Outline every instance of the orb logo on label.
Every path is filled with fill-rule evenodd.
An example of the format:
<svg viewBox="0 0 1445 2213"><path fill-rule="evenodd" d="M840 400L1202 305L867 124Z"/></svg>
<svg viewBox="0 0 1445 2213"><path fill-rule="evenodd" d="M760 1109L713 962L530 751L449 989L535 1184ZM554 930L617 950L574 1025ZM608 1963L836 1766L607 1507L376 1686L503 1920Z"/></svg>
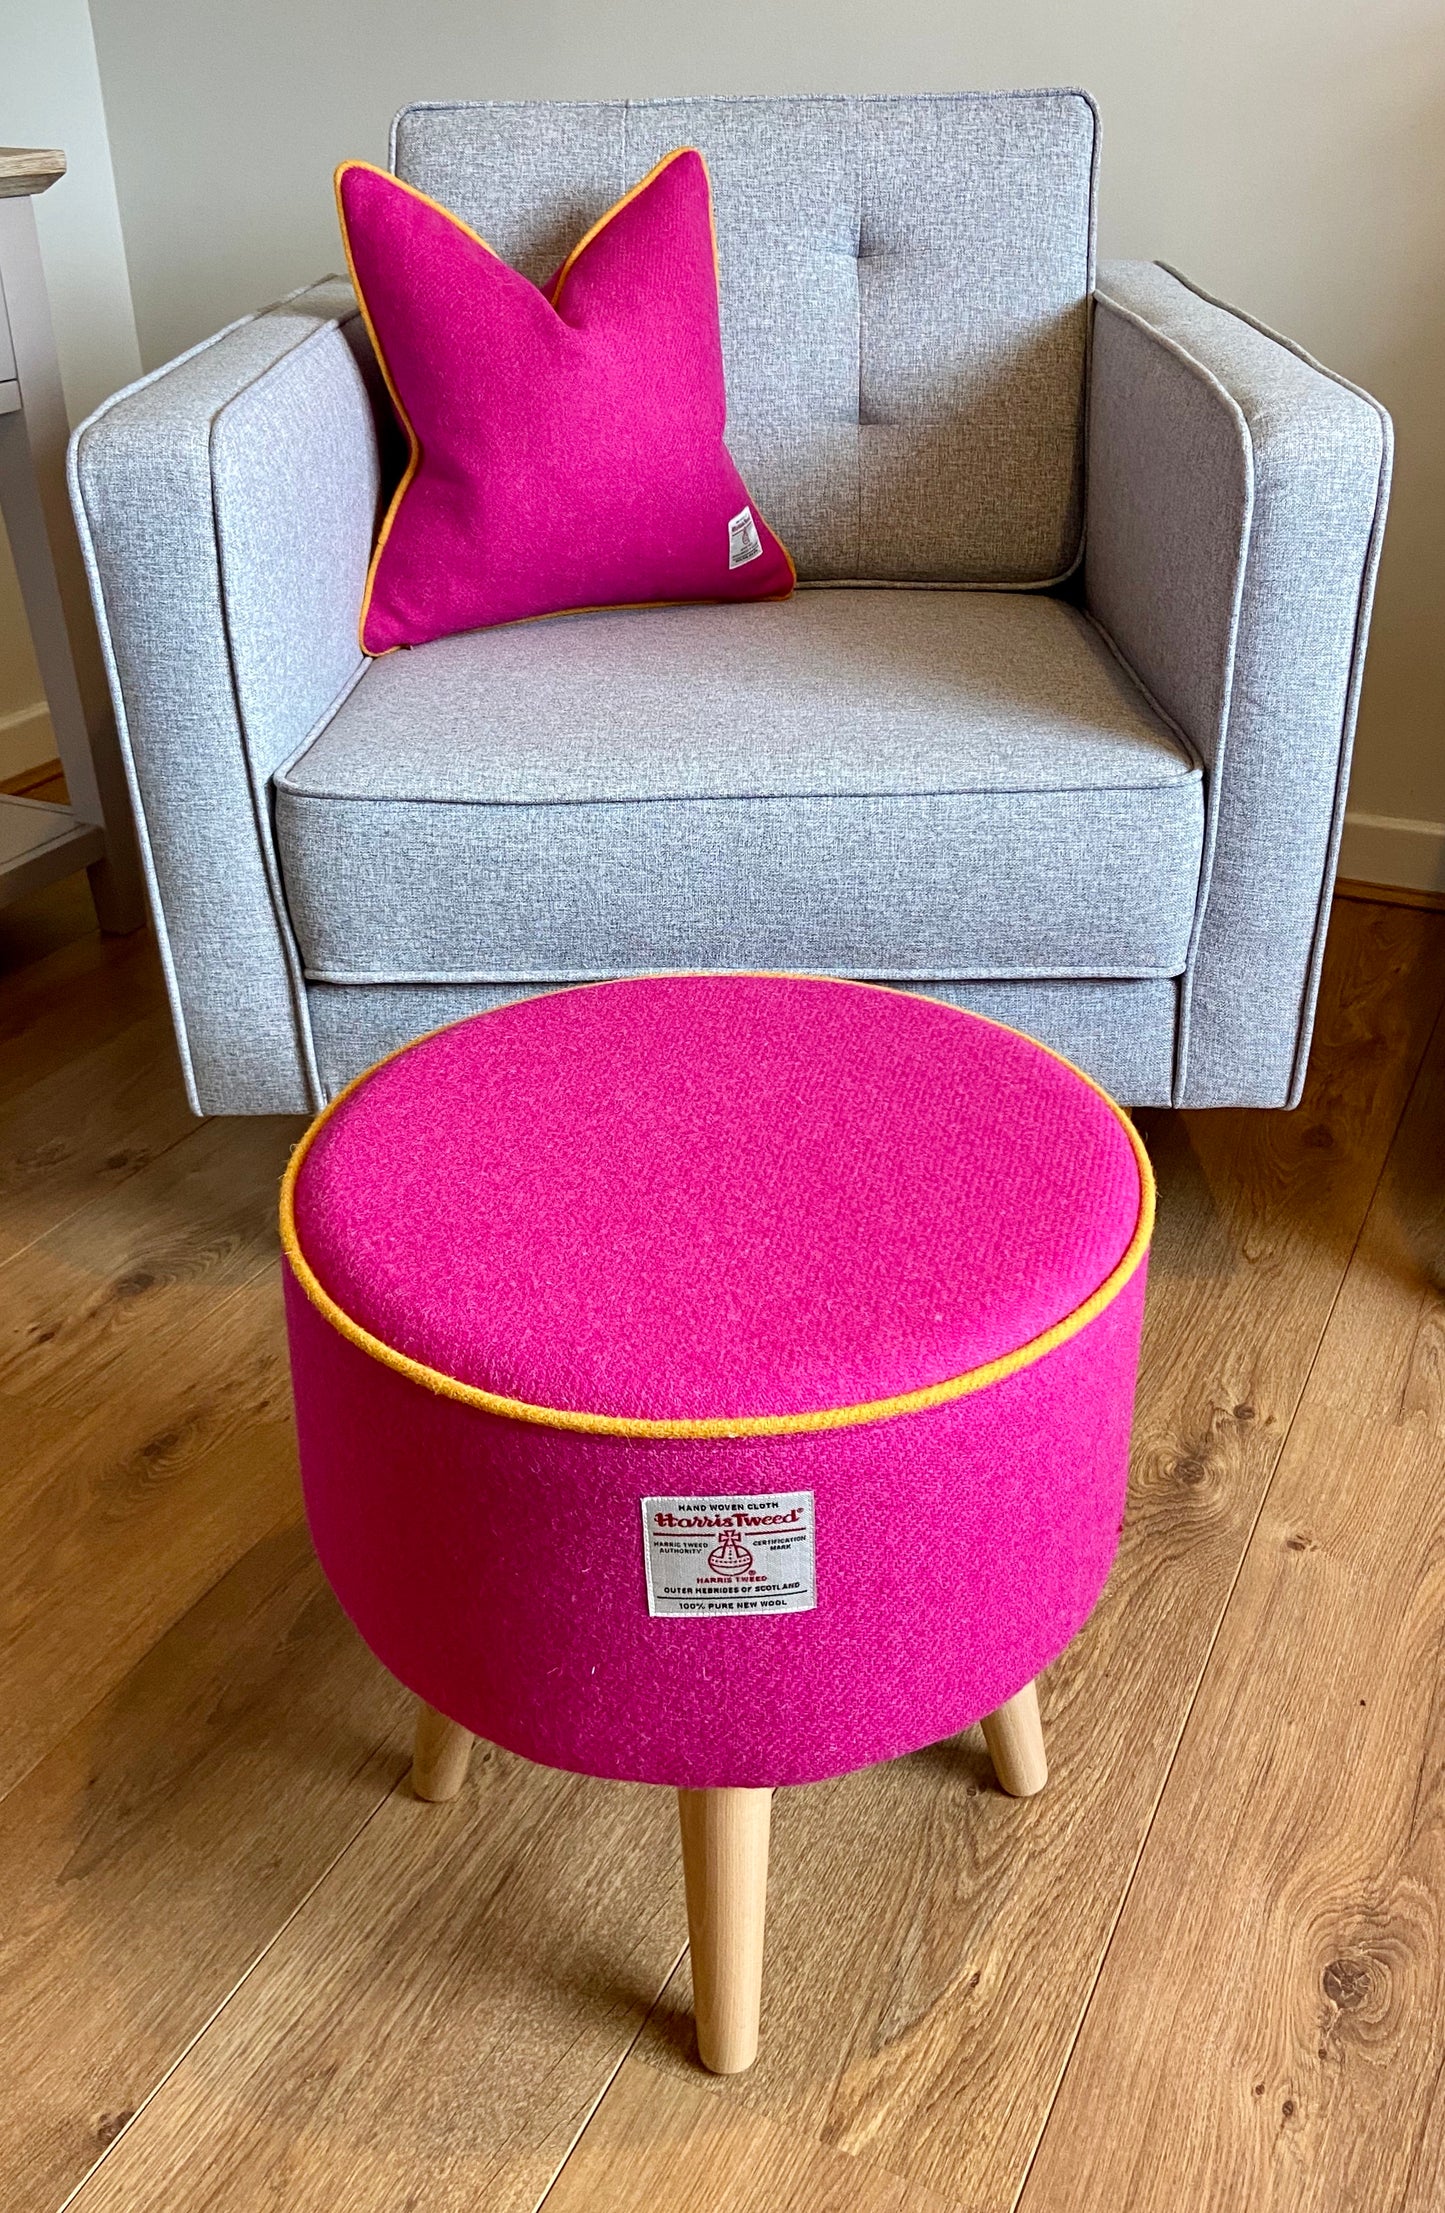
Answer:
<svg viewBox="0 0 1445 2213"><path fill-rule="evenodd" d="M745 1575L753 1569L754 1556L733 1533L728 1533L720 1544L707 1555L707 1564L714 1574L729 1577Z"/></svg>

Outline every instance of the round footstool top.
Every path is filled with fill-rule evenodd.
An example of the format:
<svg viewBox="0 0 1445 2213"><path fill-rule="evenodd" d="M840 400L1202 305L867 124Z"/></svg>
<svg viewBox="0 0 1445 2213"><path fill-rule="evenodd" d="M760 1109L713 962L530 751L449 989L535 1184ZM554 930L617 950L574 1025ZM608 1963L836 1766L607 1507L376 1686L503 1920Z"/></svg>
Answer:
<svg viewBox="0 0 1445 2213"><path fill-rule="evenodd" d="M1126 1285L1148 1247L1153 1181L1132 1125L1099 1089L1059 1057L1003 1026L911 994L823 979L745 974L646 978L537 995L432 1034L360 1078L313 1126L287 1173L282 1225L290 1267L310 1300L354 1345L432 1390L514 1418L567 1428L690 1438L795 1432L889 1418L975 1391L1040 1358L1087 1325Z"/></svg>

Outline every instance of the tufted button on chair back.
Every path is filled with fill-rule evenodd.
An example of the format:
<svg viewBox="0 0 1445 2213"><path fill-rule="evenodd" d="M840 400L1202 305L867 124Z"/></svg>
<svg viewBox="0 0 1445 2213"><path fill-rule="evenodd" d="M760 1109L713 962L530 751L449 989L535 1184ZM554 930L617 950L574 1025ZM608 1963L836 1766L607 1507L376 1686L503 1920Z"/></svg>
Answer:
<svg viewBox="0 0 1445 2213"><path fill-rule="evenodd" d="M676 145L693 144L706 156L713 181L732 450L746 480L806 578L1035 586L1066 575L1079 555L1089 303L1092 286L1097 114L1086 94L1067 90L929 97L702 98L645 102L425 104L404 109L393 126L393 165L399 176L458 214L527 275L542 282L599 216Z"/></svg>

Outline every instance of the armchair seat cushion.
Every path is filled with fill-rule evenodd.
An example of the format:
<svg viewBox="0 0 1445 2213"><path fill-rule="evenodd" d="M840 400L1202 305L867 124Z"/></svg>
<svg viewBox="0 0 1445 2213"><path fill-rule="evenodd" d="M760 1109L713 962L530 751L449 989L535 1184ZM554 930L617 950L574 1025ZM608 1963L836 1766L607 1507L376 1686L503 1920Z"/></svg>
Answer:
<svg viewBox="0 0 1445 2213"><path fill-rule="evenodd" d="M1070 604L1041 594L861 588L803 591L785 603L593 614L468 634L373 662L325 728L275 779L276 828L286 897L309 977L330 983L562 981L663 969L789 968L898 979L1177 976L1186 966L1201 869L1201 771L1096 633Z"/></svg>

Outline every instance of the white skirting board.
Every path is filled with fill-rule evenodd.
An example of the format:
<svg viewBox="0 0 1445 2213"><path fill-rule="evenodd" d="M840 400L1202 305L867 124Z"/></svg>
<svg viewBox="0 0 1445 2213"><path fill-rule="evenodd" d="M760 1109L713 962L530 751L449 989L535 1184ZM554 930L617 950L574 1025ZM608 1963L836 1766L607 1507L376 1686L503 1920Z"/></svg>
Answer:
<svg viewBox="0 0 1445 2213"><path fill-rule="evenodd" d="M1340 877L1360 882L1395 886L1423 892L1445 892L1445 823L1350 812L1346 815L1339 864Z"/></svg>
<svg viewBox="0 0 1445 2213"><path fill-rule="evenodd" d="M42 700L0 716L0 782L4 782L54 758L57 750L46 703Z"/></svg>

